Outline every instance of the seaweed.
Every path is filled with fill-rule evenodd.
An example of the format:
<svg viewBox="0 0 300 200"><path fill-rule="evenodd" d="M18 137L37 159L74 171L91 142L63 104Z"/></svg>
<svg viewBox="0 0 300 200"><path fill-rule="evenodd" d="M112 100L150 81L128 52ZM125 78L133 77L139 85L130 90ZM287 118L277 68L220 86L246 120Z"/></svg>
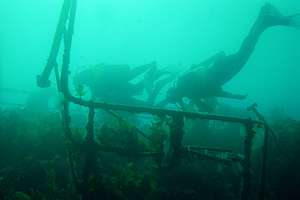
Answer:
<svg viewBox="0 0 300 200"><path fill-rule="evenodd" d="M123 200L132 199L218 199L239 199L240 192L241 172L237 164L226 164L211 160L198 160L187 158L182 158L179 164L171 168L162 167L158 157L147 157L142 159L138 156L138 152L159 152L163 155L169 134L170 119L166 118L154 118L148 125L144 125L143 130L147 138L142 137L130 121L120 120L107 120L95 121L97 127L95 130L96 144L108 147L118 147L116 152L100 151L96 153L96 164L95 173L90 175L87 180L89 199L119 199ZM42 200L53 199L79 199L79 195L70 188L71 184L65 146L66 142L58 113L49 113L40 117L21 109L0 110L0 152L1 156L0 163L0 199ZM299 146L300 138L300 122L289 118L279 118L270 125L275 130L280 144L285 151L281 152L270 138L270 158L268 162L267 190L266 197L277 199L294 199L300 196L297 187L300 183L299 170L300 164L298 159L300 152ZM85 139L86 132L84 127L72 126L73 140L71 147L76 170L81 172L84 167L84 154L82 149ZM254 176L260 173L260 149L256 149L253 156L256 161L251 172ZM191 125L187 124L186 132L190 130Z"/></svg>

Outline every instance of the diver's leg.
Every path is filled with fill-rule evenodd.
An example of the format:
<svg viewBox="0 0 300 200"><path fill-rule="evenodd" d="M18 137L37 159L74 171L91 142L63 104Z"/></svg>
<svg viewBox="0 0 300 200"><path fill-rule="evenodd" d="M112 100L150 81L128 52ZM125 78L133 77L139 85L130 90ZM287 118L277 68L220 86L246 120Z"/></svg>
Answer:
<svg viewBox="0 0 300 200"><path fill-rule="evenodd" d="M139 66L132 69L131 70L130 76L131 76L130 80L133 79L142 74L148 70L151 69L156 70L157 68L157 63L154 61L152 62L151 63Z"/></svg>
<svg viewBox="0 0 300 200"><path fill-rule="evenodd" d="M270 4L265 4L261 9L260 13L249 33L242 43L240 48L237 53L228 56L220 57L208 71L208 76L213 80L219 81L218 84L221 85L225 83L238 73L247 62L249 58L253 52L258 40L261 35L267 28L275 26L291 26L296 27L295 17L299 15L289 16L283 16L275 7Z"/></svg>
<svg viewBox="0 0 300 200"><path fill-rule="evenodd" d="M268 3L266 3L261 9L259 15L251 29L248 35L244 40L239 50L236 54L240 57L241 60L246 60L249 58L253 51L255 47L260 36L267 28L275 26L291 26L292 19L288 16L283 16L275 7ZM247 61L242 61L243 64Z"/></svg>
<svg viewBox="0 0 300 200"><path fill-rule="evenodd" d="M175 76L173 75L169 75L171 76L167 76L167 77L157 81L156 82L153 86L153 87L147 90L148 99L147 102L151 105L153 105L155 103L156 99L157 96L162 89L164 87L169 83L174 80Z"/></svg>

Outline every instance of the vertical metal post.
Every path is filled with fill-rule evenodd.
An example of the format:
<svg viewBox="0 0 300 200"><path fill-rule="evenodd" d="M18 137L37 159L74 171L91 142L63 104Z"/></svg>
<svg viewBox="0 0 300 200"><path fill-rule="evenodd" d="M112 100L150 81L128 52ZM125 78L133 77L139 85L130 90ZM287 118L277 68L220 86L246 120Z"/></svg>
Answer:
<svg viewBox="0 0 300 200"><path fill-rule="evenodd" d="M168 163L168 167L171 167L176 165L180 163L181 156L182 152L182 141L184 133L184 129L183 131L184 125L184 119L183 115L179 114L175 114L177 115L172 116L172 121L170 125L170 142L169 151L167 155Z"/></svg>
<svg viewBox="0 0 300 200"><path fill-rule="evenodd" d="M50 84L49 77L52 70L56 63L56 59L58 54L62 39L63 39L63 35L65 31L67 21L69 17L71 7L74 0L64 0L64 2L61 11L58 24L56 30L51 49L50 53L46 66L43 71L42 74L37 77L37 83L39 87L46 87L50 86Z"/></svg>
<svg viewBox="0 0 300 200"><path fill-rule="evenodd" d="M76 193L79 189L78 177L77 173L75 169L74 163L72 150L73 146L72 131L71 132L70 124L71 120L69 112L69 101L66 99L64 99L63 102L62 119L63 117L63 125L66 148L67 159L70 171L71 187L72 190L76 189L75 190Z"/></svg>
<svg viewBox="0 0 300 200"><path fill-rule="evenodd" d="M261 176L260 189L259 200L264 200L265 196L265 192L266 178L267 166L268 150L268 146L269 132L269 128L266 124L265 126L264 139L264 143L262 155L262 169Z"/></svg>
<svg viewBox="0 0 300 200"><path fill-rule="evenodd" d="M253 130L253 124L250 122L246 124L245 123L246 133L244 145L244 154L245 158L243 164L243 180L241 196L241 200L248 200L250 196L251 188L251 151L253 139L255 133Z"/></svg>
<svg viewBox="0 0 300 200"><path fill-rule="evenodd" d="M89 109L88 118L88 122L86 128L87 132L86 139L87 142L94 142L94 121L95 111L93 106L90 106Z"/></svg>
<svg viewBox="0 0 300 200"><path fill-rule="evenodd" d="M72 2L70 10L68 23L67 27L65 31L64 38L64 44L63 61L61 75L61 81L60 88L62 92L65 96L69 96L70 95L69 92L68 84L69 78L69 72L70 58L71 50L73 35L75 20L76 13L77 7L77 0L73 0L70 2Z"/></svg>
<svg viewBox="0 0 300 200"><path fill-rule="evenodd" d="M88 121L86 126L87 134L85 139L84 148L85 162L83 170L83 177L82 194L82 198L83 200L87 200L91 199L91 191L89 190L90 186L90 183L91 179L96 178L95 174L96 174L97 159L96 156L96 144L94 138L94 122L95 110L93 106L90 106L89 109L88 117Z"/></svg>

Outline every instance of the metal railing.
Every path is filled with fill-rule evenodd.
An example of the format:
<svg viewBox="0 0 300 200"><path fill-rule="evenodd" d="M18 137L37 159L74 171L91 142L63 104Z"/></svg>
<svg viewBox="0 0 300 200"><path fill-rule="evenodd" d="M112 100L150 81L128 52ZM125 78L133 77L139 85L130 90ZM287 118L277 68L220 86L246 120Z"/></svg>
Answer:
<svg viewBox="0 0 300 200"><path fill-rule="evenodd" d="M160 116L169 116L173 119L170 125L169 150L162 160L167 163L164 165L168 167L176 165L185 153L191 153L209 159L219 159L206 151L223 152L227 153L227 157L219 160L236 161L241 162L243 169L241 200L246 200L250 198L251 188L251 150L253 139L255 132L253 128L257 125L263 126L267 132L268 128L263 121L258 121L250 119L198 113L194 112L188 112L150 107L135 106L127 105L113 104L102 102L87 101L72 95L69 89L69 77L70 55L71 50L76 10L77 6L77 0L65 0L61 10L60 18L58 23L49 57L46 66L40 76L38 76L37 83L39 87L48 87L50 84L49 77L52 71L54 71L58 88L65 98L62 112L64 132L68 141L72 142L72 132L70 126L70 119L69 104L72 103L89 108L88 122L86 127L87 133L86 138L87 148L85 148L86 160L86 166L84 174L86 179L95 169L96 151L108 151L124 153L121 148L101 145L95 142L94 137L94 121L95 109L101 109L109 112L113 115L113 111L117 110L132 113L145 113ZM205 148L207 151L192 146L183 147L182 140L184 133L184 118L207 120L214 120L232 123L238 123L245 127L246 133L244 143L244 156L235 156L226 150L214 149ZM74 167L71 148L67 147L71 173L74 180L78 180L78 175ZM63 61L60 73L58 69L57 60L58 52L62 42L64 42ZM162 152L136 152L141 156L156 156ZM81 190L84 198L86 190ZM79 183L75 181L75 186L80 187Z"/></svg>

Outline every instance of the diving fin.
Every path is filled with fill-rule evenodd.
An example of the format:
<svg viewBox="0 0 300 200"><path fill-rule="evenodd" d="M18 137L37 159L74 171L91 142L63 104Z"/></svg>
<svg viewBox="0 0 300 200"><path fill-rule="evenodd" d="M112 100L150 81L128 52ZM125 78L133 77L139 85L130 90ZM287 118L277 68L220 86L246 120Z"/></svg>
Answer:
<svg viewBox="0 0 300 200"><path fill-rule="evenodd" d="M299 18L300 13L288 16L283 15L276 7L269 3L267 3L261 8L260 15L260 20L262 20L263 25L267 27L276 26L280 25L283 26L287 26L299 28L300 24L300 16Z"/></svg>

